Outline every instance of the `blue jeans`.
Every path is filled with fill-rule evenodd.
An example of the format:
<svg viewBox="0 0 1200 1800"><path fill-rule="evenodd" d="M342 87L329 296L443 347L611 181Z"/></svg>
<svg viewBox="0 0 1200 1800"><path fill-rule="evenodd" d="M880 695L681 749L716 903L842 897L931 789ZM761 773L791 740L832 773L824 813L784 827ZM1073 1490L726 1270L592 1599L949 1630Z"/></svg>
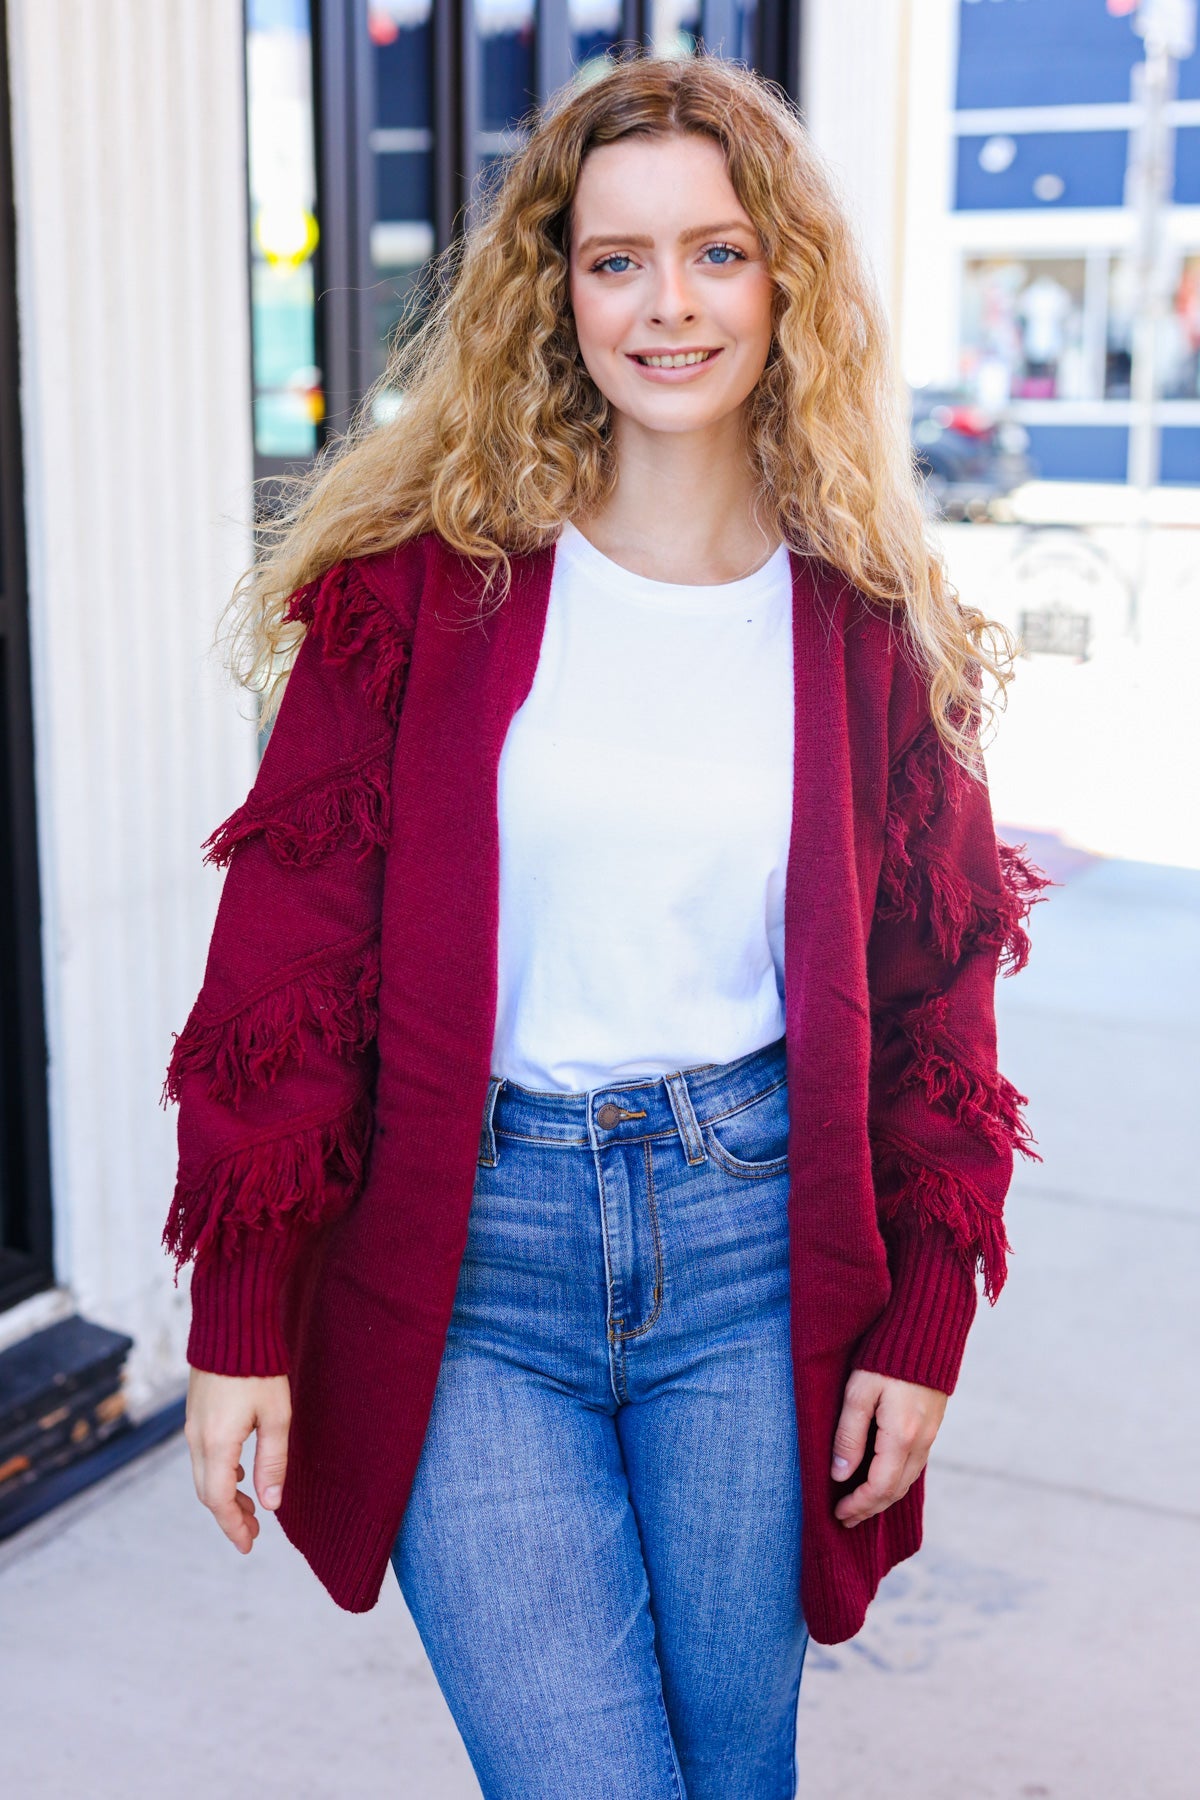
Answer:
<svg viewBox="0 0 1200 1800"><path fill-rule="evenodd" d="M391 1565L487 1800L790 1800L796 1791L795 1719L808 1634L800 1603L800 1493L789 1325L787 1098L784 1040L735 1061L563 1096L491 1080L464 1260L427 1433Z"/></svg>

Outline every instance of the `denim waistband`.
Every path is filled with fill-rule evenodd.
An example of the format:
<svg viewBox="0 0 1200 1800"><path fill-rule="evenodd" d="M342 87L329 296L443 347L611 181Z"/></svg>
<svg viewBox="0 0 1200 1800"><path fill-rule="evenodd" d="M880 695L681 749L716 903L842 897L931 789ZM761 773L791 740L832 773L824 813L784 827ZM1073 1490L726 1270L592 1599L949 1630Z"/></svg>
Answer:
<svg viewBox="0 0 1200 1800"><path fill-rule="evenodd" d="M496 1135L550 1144L601 1147L607 1144L679 1133L690 1162L704 1161L699 1127L725 1117L786 1082L786 1037L782 1037L729 1063L700 1065L659 1076L638 1076L580 1093L555 1093L530 1089L496 1075L491 1078L484 1115L479 1161L489 1167L496 1162Z"/></svg>

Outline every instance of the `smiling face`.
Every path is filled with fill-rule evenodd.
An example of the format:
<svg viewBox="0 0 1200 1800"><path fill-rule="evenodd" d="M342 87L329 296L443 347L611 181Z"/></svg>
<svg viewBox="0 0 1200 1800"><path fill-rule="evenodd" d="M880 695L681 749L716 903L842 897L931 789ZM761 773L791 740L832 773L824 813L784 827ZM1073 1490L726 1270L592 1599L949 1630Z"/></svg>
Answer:
<svg viewBox="0 0 1200 1800"><path fill-rule="evenodd" d="M589 374L618 414L653 432L689 432L707 429L741 408L761 377L771 347L773 286L756 229L735 195L718 142L694 133L651 139L633 137L593 149L583 161L572 210L569 276L571 300L581 354ZM681 351L709 352L678 367L649 366L637 358Z"/></svg>

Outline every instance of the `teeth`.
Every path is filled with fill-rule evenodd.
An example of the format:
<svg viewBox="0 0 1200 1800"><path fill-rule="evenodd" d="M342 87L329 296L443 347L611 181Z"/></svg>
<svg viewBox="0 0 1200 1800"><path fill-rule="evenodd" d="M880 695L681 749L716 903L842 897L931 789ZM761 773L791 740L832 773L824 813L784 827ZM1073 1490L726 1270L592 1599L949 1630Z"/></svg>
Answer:
<svg viewBox="0 0 1200 1800"><path fill-rule="evenodd" d="M656 356L635 358L645 366L666 368L688 366L707 360L713 352L701 352L697 353L689 353L667 357Z"/></svg>

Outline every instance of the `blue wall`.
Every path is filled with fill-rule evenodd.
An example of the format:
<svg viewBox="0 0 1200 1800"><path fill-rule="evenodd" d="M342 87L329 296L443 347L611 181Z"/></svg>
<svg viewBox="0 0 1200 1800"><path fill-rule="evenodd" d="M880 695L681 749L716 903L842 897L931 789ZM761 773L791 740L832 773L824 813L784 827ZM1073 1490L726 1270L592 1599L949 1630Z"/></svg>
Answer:
<svg viewBox="0 0 1200 1800"><path fill-rule="evenodd" d="M1037 478L1124 483L1127 473L1129 430L1123 426L1029 424L1030 452ZM1161 480L1164 485L1195 485L1200 482L1200 428L1179 426L1164 429L1161 435Z"/></svg>
<svg viewBox="0 0 1200 1800"><path fill-rule="evenodd" d="M1011 165L1002 172L987 172L980 166L979 153L987 138L978 135L958 138L955 195L955 210L1115 207L1122 206L1127 153L1127 133L1122 131L1044 132L1012 135L1017 152ZM1057 175L1065 184L1058 200L1039 200L1032 185L1043 174Z"/></svg>
<svg viewBox="0 0 1200 1800"><path fill-rule="evenodd" d="M1131 66L1142 58L1142 43L1128 19L1110 16L1103 0L960 0L960 49L956 102L959 108L1019 106L1129 101ZM1187 65L1189 81L1195 81L1196 56Z"/></svg>

